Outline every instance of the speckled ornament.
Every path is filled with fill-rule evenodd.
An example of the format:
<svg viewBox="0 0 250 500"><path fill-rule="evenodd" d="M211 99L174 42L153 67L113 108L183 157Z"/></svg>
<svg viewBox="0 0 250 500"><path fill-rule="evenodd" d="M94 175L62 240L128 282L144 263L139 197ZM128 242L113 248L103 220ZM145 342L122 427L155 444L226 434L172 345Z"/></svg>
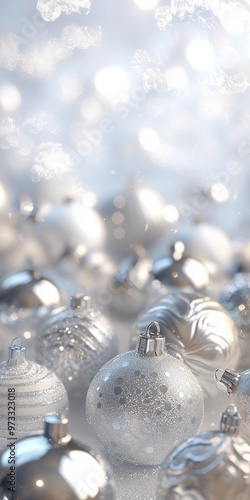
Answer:
<svg viewBox="0 0 250 500"><path fill-rule="evenodd" d="M136 324L136 329L137 333L144 330L149 322L155 320L160 324L161 331L165 336L167 344L173 344L182 357L186 365L190 368L201 384L205 396L209 397L214 395L218 392L214 380L214 370L220 366L225 369L227 366L236 367L239 359L238 332L236 327L233 321L225 309L217 302L208 297L195 293L182 291L170 294L157 301L142 313L138 318ZM132 345L135 345L135 335L132 340Z"/></svg>
<svg viewBox="0 0 250 500"><path fill-rule="evenodd" d="M230 369L222 370L217 368L215 375L217 382L218 387L222 392L226 392L228 394L230 403L237 405L238 409L241 419L240 432L245 439L250 443L250 369L245 371L241 373L236 372Z"/></svg>
<svg viewBox="0 0 250 500"><path fill-rule="evenodd" d="M220 300L221 304L225 307L237 326L239 331L239 342L241 354L238 366L238 369L243 370L250 367L250 273L237 273L229 284L225 286L221 293Z"/></svg>
<svg viewBox="0 0 250 500"><path fill-rule="evenodd" d="M172 447L199 429L203 418L204 404L202 391L196 379L185 365L172 356L164 352L165 340L160 332L158 323L151 323L147 328L146 333L140 335L137 350L127 352L116 357L105 365L94 378L89 388L86 403L86 411L88 422L95 433L110 454L121 460L140 465L156 465L161 463ZM154 325L157 332L152 332Z"/></svg>
<svg viewBox="0 0 250 500"><path fill-rule="evenodd" d="M106 362L117 354L117 342L113 327L109 320L99 311L93 308L89 296L82 297L80 294L71 298L71 307L56 310L49 316L41 327L37 338L36 349L36 358L38 362L43 364L54 371L61 379L68 389L79 387L87 389L93 377L97 372Z"/></svg>
<svg viewBox="0 0 250 500"><path fill-rule="evenodd" d="M54 417L45 417L45 428L43 434L35 434L14 443L13 455L15 459L14 473L10 468L9 458L11 449L4 450L0 456L0 500L84 500L90 499L101 500L115 500L116 496L113 478L108 463L101 456L88 447L71 437L67 430L67 419L61 419ZM10 487L11 479L15 483L13 492Z"/></svg>
<svg viewBox="0 0 250 500"><path fill-rule="evenodd" d="M68 399L66 391L62 382L54 373L47 368L25 358L25 347L17 344L13 344L9 346L9 356L8 360L0 364L0 446L2 450L8 443L8 438L20 438L43 430L43 423L45 415L62 415L66 416L68 412ZM14 407L15 419L7 419L11 414L9 413ZM9 425L10 431L7 430Z"/></svg>
<svg viewBox="0 0 250 500"><path fill-rule="evenodd" d="M237 433L238 421L239 417L235 406L229 406L227 410L222 414L220 430L203 432L192 437L174 449L166 459L161 467L157 496L157 500L219 500L223 498L227 500L248 500L250 496L250 447Z"/></svg>

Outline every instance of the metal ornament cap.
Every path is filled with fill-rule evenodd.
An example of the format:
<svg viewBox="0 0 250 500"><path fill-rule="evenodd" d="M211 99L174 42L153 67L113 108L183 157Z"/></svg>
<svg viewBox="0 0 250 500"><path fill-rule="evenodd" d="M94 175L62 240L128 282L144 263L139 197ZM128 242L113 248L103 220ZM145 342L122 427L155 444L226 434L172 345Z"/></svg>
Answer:
<svg viewBox="0 0 250 500"><path fill-rule="evenodd" d="M165 336L161 335L159 322L153 321L147 327L146 332L139 335L137 350L138 353L145 356L159 356L163 354L165 347ZM152 331L153 326L155 327L156 331Z"/></svg>
<svg viewBox="0 0 250 500"><path fill-rule="evenodd" d="M116 496L114 483L109 465L103 458L89 447L74 439L67 431L67 419L46 417L44 433L31 435L14 443L15 451L15 473L12 474L15 480L15 487L13 492L10 488L10 467L9 463L10 449L5 449L0 455L0 498L11 500L25 500L29 499L36 500L68 499L77 500L90 499L95 500L115 500Z"/></svg>
<svg viewBox="0 0 250 500"><path fill-rule="evenodd" d="M218 389L225 393L226 392L229 396L233 391L234 387L237 387L238 384L240 379L240 374L232 370L228 369L224 371L218 368L215 372L215 378L217 382L217 385ZM219 380L219 375L218 377L219 372L222 372L222 376Z"/></svg>

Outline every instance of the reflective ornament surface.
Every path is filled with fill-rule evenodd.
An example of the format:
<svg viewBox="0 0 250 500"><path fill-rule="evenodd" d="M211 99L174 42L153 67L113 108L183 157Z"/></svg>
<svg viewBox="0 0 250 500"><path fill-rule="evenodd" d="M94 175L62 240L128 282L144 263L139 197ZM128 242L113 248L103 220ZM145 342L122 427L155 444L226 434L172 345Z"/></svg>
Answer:
<svg viewBox="0 0 250 500"><path fill-rule="evenodd" d="M128 258L120 264L114 276L110 281L109 286L112 296L111 308L121 316L136 315L147 305L150 295L149 287L152 281L152 275L151 273L152 263L151 259L147 256L143 247L138 246L135 248L136 256Z"/></svg>
<svg viewBox="0 0 250 500"><path fill-rule="evenodd" d="M86 207L83 203L70 199L64 202L52 206L52 208L39 216L36 225L37 238L42 242L50 256L51 262L56 262L60 257L64 255L65 251L74 251L80 245L85 248L86 253L88 249L98 249L102 248L106 240L106 233L104 224L102 219L95 209Z"/></svg>
<svg viewBox="0 0 250 500"><path fill-rule="evenodd" d="M152 273L154 278L166 286L173 286L181 288L191 288L197 290L203 290L208 286L210 281L208 272L205 266L197 260L192 258L184 258L183 254L185 247L182 242L177 242L173 245L172 252L172 256L158 258L158 259L154 261L152 268Z"/></svg>
<svg viewBox="0 0 250 500"><path fill-rule="evenodd" d="M202 391L196 379L188 368L174 357L164 352L165 340L161 334L158 323L152 323L148 326L145 334L140 334L137 350L124 353L119 355L102 367L93 380L87 393L86 408L87 419L92 429L109 453L121 460L139 465L156 465L162 463L166 455L174 445L180 442L187 436L191 436L199 429L203 419L204 403ZM153 334L153 326L157 331Z"/></svg>
<svg viewBox="0 0 250 500"><path fill-rule="evenodd" d="M117 342L113 327L109 320L99 311L92 307L88 296L82 297L81 295L72 297L70 308L62 308L54 311L46 320L39 332L36 343L36 358L38 362L44 364L58 375L68 389L79 387L84 387L87 389L90 382L100 367L117 354Z"/></svg>
<svg viewBox="0 0 250 500"><path fill-rule="evenodd" d="M183 257L193 258L204 264L208 271L210 276L216 275L229 269L233 260L233 249L232 244L227 234L215 225L209 224L205 222L201 222L188 228L185 232L179 234L178 239L184 243L185 249L183 253Z"/></svg>
<svg viewBox="0 0 250 500"><path fill-rule="evenodd" d="M236 372L230 369L226 369L225 371L218 369L215 374L217 382L218 387L222 392L226 392L229 396L229 401L234 404L237 405L241 419L240 432L245 439L250 443L250 403L249 405L250 397L250 369L245 371L241 373Z"/></svg>
<svg viewBox="0 0 250 500"><path fill-rule="evenodd" d="M182 291L167 295L148 307L138 318L136 324L136 329L137 333L143 330L150 321L155 321L159 322L161 330L166 339L166 343L174 345L182 357L185 363L192 371L199 381L206 396L209 397L218 393L214 379L214 370L220 366L225 369L227 366L236 367L239 359L238 332L236 327L233 321L225 309L217 302L208 297L203 296L196 293L191 293ZM132 340L132 345L135 345L135 336Z"/></svg>
<svg viewBox="0 0 250 500"><path fill-rule="evenodd" d="M226 285L221 294L220 299L221 304L225 307L237 326L239 331L239 341L241 353L238 369L246 369L250 367L250 273L236 273L230 284Z"/></svg>
<svg viewBox="0 0 250 500"><path fill-rule="evenodd" d="M158 490L157 500L219 500L223 498L227 500L247 500L250 496L250 447L237 433L237 412L235 407L230 406L222 415L220 430L203 432L192 437L175 448L166 459L161 467Z"/></svg>
<svg viewBox="0 0 250 500"><path fill-rule="evenodd" d="M43 427L43 423L45 415L62 415L66 416L68 412L68 399L66 391L62 382L54 373L45 367L26 359L25 354L25 347L17 344L13 344L9 346L9 356L8 360L0 364L0 443L1 449L5 448L9 442L9 438L18 439L36 432L42 431ZM15 408L15 420L10 419L10 407ZM7 432L9 420L10 433Z"/></svg>
<svg viewBox="0 0 250 500"><path fill-rule="evenodd" d="M46 417L44 434L35 434L14 443L15 453L15 470L10 472L9 458L10 450L4 450L0 456L0 500L6 500L85 500L115 500L116 496L114 484L109 465L102 457L87 446L73 439L67 431L67 419L61 419L54 417Z"/></svg>
<svg viewBox="0 0 250 500"><path fill-rule="evenodd" d="M33 348L37 327L40 322L53 308L62 306L66 301L66 297L59 287L50 276L51 273L47 270L38 271L39 270L25 270L7 275L1 283L0 290L0 322L2 326L0 333L0 343L5 351L6 351L14 336L19 336L25 341L30 357L33 353Z"/></svg>
<svg viewBox="0 0 250 500"><path fill-rule="evenodd" d="M108 199L100 207L100 212L104 218L108 236L107 241L107 248L115 255L119 257L125 257L133 254L133 249L134 245L141 245L147 248L153 245L163 234L168 225L167 219L165 217L165 211L166 205L165 201L161 195L150 187L139 183L128 184L121 192L110 194Z"/></svg>

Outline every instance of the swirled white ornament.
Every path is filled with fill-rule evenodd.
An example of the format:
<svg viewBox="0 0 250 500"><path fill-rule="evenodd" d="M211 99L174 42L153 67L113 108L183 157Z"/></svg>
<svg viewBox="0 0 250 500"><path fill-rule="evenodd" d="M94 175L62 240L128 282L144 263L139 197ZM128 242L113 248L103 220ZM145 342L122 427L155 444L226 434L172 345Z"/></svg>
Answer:
<svg viewBox="0 0 250 500"><path fill-rule="evenodd" d="M233 321L228 313L219 303L208 297L203 296L197 293L191 293L182 291L170 294L157 301L142 313L137 319L136 328L137 333L143 330L150 321L156 320L160 325L161 331L164 335L167 343L174 345L181 355L185 363L192 371L199 381L206 396L213 396L218 392L214 380L214 371L219 366L225 369L228 365L235 369L237 365L240 353L238 342L238 331ZM133 337L133 346L135 341Z"/></svg>

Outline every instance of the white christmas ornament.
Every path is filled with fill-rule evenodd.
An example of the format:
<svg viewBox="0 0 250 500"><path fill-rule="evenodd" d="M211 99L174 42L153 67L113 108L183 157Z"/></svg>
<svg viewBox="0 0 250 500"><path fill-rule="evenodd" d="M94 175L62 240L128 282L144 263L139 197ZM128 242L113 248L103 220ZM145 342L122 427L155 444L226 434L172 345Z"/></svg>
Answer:
<svg viewBox="0 0 250 500"><path fill-rule="evenodd" d="M43 430L43 424L45 415L67 416L68 410L68 399L66 391L62 382L55 374L44 366L38 364L25 358L25 347L21 345L11 344L9 347L9 359L0 364L0 448L3 449L8 443L7 438L16 438L18 439ZM9 416L16 417L10 419Z"/></svg>
<svg viewBox="0 0 250 500"><path fill-rule="evenodd" d="M202 391L196 379L185 365L174 357L164 352L165 340L160 331L159 324L154 322L149 324L145 333L140 335L137 349L117 356L102 367L93 380L88 391L86 403L86 412L88 421L93 430L110 454L121 460L140 465L156 465L161 463L172 448L186 437L194 434L200 427L203 418L204 404ZM154 325L156 332L151 331Z"/></svg>

